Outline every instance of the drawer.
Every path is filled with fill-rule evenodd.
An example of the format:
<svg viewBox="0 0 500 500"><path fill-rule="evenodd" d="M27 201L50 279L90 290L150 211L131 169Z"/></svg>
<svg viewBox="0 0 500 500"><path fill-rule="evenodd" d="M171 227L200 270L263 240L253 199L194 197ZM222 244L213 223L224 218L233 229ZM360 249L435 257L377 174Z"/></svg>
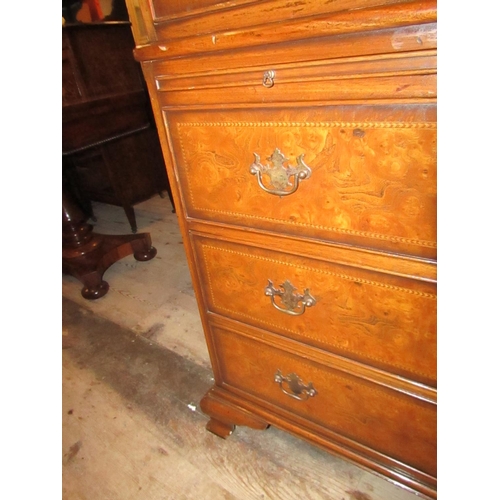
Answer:
<svg viewBox="0 0 500 500"><path fill-rule="evenodd" d="M277 348L249 337L225 329L211 326L222 387L248 399L285 418L292 419L296 416L302 419L299 423L302 427L307 427L307 422L313 423L395 460L396 465L405 464L433 477L436 475L436 406L401 394L365 381L307 359L303 356Z"/></svg>
<svg viewBox="0 0 500 500"><path fill-rule="evenodd" d="M332 61L281 65L262 59L258 68L239 68L229 72L211 72L196 75L188 74L158 76L154 79L162 105L166 107L195 106L236 106L269 104L273 105L286 104L292 101L299 103L325 103L342 100L356 101L364 100L388 99L394 102L411 99L436 99L436 69L437 59L435 51L428 51L423 53L419 52L411 56L388 56L384 58L377 56L365 57L362 62L356 57ZM157 63L157 72L164 66L176 68L174 64Z"/></svg>
<svg viewBox="0 0 500 500"><path fill-rule="evenodd" d="M436 325L437 313L436 288L434 284L389 275L287 253L271 248L280 244L278 240L271 240L267 249L237 244L196 235L192 237L201 282L208 311L278 334L364 364L435 387L436 375Z"/></svg>
<svg viewBox="0 0 500 500"><path fill-rule="evenodd" d="M177 173L183 193L185 209L188 217L272 231L429 258L436 258L436 108L431 105L399 105L395 106L336 106L321 108L258 109L215 111L168 112L165 116L172 140Z"/></svg>

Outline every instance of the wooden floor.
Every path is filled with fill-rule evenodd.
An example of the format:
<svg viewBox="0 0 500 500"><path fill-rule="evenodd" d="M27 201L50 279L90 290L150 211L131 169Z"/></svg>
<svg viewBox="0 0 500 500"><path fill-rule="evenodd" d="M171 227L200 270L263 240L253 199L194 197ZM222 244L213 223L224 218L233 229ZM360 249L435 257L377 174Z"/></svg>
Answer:
<svg viewBox="0 0 500 500"><path fill-rule="evenodd" d="M110 286L109 294L96 301L87 301L80 296L81 283L69 276L63 276L62 358L63 362L63 413L62 418L63 500L146 500L237 499L308 500L323 499L346 500L415 500L417 496L365 470L327 453L275 428L259 431L240 427L225 441L204 430L207 418L199 409L199 400L212 383L212 374L176 217L167 198L157 197L135 206L139 232L149 232L159 254L150 262L137 262L130 256L114 264L104 275ZM97 217L94 232L122 234L130 231L124 212L120 208L101 204L93 204Z"/></svg>

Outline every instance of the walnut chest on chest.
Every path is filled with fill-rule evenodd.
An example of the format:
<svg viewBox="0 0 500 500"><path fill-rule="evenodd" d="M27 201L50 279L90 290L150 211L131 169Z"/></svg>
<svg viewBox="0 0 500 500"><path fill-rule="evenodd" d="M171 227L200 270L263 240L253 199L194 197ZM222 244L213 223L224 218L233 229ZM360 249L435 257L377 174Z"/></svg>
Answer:
<svg viewBox="0 0 500 500"><path fill-rule="evenodd" d="M387 0L219 1L127 0L136 44L135 57L141 62L155 114L216 381L200 404L210 419L206 428L225 438L238 424L260 429L275 425L429 497L436 497L436 426L437 404L436 361L436 56L436 2Z"/></svg>

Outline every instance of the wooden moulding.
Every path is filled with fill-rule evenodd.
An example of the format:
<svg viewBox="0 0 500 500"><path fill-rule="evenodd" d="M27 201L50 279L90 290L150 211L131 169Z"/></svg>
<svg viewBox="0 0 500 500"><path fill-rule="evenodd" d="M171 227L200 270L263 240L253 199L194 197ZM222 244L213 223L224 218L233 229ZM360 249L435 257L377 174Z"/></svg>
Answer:
<svg viewBox="0 0 500 500"><path fill-rule="evenodd" d="M303 18L283 19L276 23L252 25L239 29L230 29L207 25L205 34L200 34L195 28L196 24L191 20L185 36L178 39L169 39L170 23L156 25L156 36L159 41L138 47L134 52L137 60L142 61L156 59L186 56L191 54L208 53L234 49L276 44L285 40L289 42L341 35L430 23L437 22L437 10L435 0L420 1L373 7L367 9L347 10ZM207 22L207 18L201 15L200 20ZM225 18L225 26L229 25ZM262 19L256 22L263 23Z"/></svg>
<svg viewBox="0 0 500 500"><path fill-rule="evenodd" d="M204 396L200 403L200 406L203 412L211 417L206 427L210 431L220 437L225 438L232 433L236 425L243 425L258 430L265 430L269 425L268 423L254 415L250 412L239 407L226 402L217 397L216 391L212 389Z"/></svg>
<svg viewBox="0 0 500 500"><path fill-rule="evenodd" d="M201 34L210 31L214 32L224 30L228 25L234 30L252 26L258 26L263 24L280 23L286 20L320 16L327 14L366 9L401 3L407 3L412 0L334 0L300 0L300 2L291 2L287 0L233 0L229 1L209 0L192 0L188 2L174 2L170 0L150 0L151 16L161 31L164 25L169 24L166 36L170 39L183 38L195 33Z"/></svg>
<svg viewBox="0 0 500 500"><path fill-rule="evenodd" d="M410 60L414 57L421 60L424 55L432 65L432 61L429 57L437 48L437 27L436 22L418 25L384 29L366 32L323 37L319 48L317 39L307 39L297 43L283 43L260 46L257 51L254 47L218 52L200 53L179 58L169 58L167 53L163 58L153 60L153 72L158 78L173 79L185 77L208 75L212 77L229 73L243 73L247 71L265 70L280 63L280 75L282 69L294 70L298 65L302 67L325 64L332 65L331 69L358 61L371 60L376 61L377 57L386 64L395 58L407 58L402 63L416 64ZM302 74L303 68L300 72L296 71L297 75Z"/></svg>
<svg viewBox="0 0 500 500"><path fill-rule="evenodd" d="M323 241L310 241L301 237L290 235L280 235L280 245L276 246L275 239L275 251L289 252L292 248L295 255L307 257L312 257L340 264L402 277L420 280L435 284L437 280L437 270L436 261L409 257L402 255L394 255L381 253L372 249L366 249L349 246L345 247L341 244ZM189 224L191 234L225 239L251 247L264 247L269 246L269 238L273 234L263 230L252 230L251 234L244 228L229 227L226 224L190 219Z"/></svg>
<svg viewBox="0 0 500 500"><path fill-rule="evenodd" d="M399 485L432 499L437 498L436 485L436 478L406 465L337 433L299 417L292 413L284 411L280 414L250 400L239 392L233 389L216 384L205 396L202 400L200 406L203 412L212 418L205 427L211 432L225 439L234 431L236 418L241 422L245 419L250 423L249 427L258 430L264 430L270 425L290 433L315 445L331 453L339 456L388 479Z"/></svg>

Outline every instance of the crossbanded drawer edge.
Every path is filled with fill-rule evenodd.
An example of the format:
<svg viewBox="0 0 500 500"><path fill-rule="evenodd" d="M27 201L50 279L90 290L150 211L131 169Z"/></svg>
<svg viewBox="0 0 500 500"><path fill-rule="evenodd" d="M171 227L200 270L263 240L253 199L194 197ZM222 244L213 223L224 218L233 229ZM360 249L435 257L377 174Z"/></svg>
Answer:
<svg viewBox="0 0 500 500"><path fill-rule="evenodd" d="M207 311L208 323L216 327L230 331L244 337L281 350L281 351L313 361L318 364L366 381L373 384L421 401L437 406L437 389L431 386L352 360L323 350L280 335L268 330L266 330L231 319L217 313Z"/></svg>

